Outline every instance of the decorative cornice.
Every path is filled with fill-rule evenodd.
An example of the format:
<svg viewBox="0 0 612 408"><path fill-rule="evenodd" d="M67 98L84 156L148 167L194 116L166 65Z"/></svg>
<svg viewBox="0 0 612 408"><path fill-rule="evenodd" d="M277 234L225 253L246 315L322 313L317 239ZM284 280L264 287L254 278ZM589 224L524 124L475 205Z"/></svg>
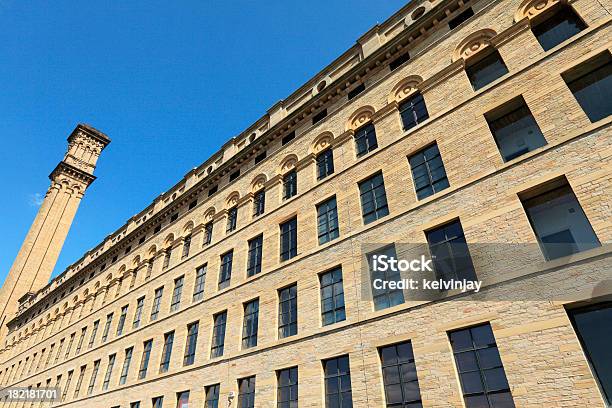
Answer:
<svg viewBox="0 0 612 408"><path fill-rule="evenodd" d="M95 176L65 162L62 160L50 174L49 177L50 180L55 181L57 177L63 174L67 175L77 180L84 182L88 187L96 178Z"/></svg>

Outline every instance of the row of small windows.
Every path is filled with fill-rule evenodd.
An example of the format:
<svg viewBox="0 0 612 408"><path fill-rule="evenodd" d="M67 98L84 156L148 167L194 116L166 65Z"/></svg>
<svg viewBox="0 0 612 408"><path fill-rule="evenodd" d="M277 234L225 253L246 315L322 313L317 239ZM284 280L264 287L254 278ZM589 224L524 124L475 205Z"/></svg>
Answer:
<svg viewBox="0 0 612 408"><path fill-rule="evenodd" d="M612 101L607 96L612 89L612 66L610 53L607 52L563 74L563 78L590 120L594 122L609 116L612 111ZM506 115L495 114L487 118L505 162L546 144L545 140L527 107L515 102L515 110L507 109ZM584 30L586 25L569 4L557 4L552 10L537 18L531 23L533 32L545 51L550 49ZM476 91L509 72L497 50L490 48L489 52L479 53L477 57L471 58L466 66L466 73ZM417 93L400 104L399 109L404 129L407 130L426 120L429 116L422 95ZM373 125L369 124L356 131L355 137L357 156L362 156L378 147ZM317 157L317 178L320 180L333 173L333 152L329 149ZM289 198L297 194L297 173L291 172L284 181L284 198ZM452 30L473 16L475 12L468 8L449 21L449 26ZM255 201L254 216L262 215L265 207L265 194L262 190ZM392 71L410 59L406 52L391 64ZM365 90L365 85L361 84L348 95L350 100ZM236 226L236 217L229 217L227 232L233 231ZM282 138L282 146L295 139L295 131ZM427 191L435 192L434 180L430 180L430 186L425 188L426 192L416 193L425 196ZM266 151L262 151L255 159L256 164L266 158ZM218 186L214 185L208 192L209 197L218 191ZM240 174L239 170L230 175L230 181L235 180ZM323 110L320 115L315 122L326 116L327 111ZM178 212L171 216L171 221L178 219ZM161 225L157 225L154 233L161 231ZM190 203L190 209L194 208L198 201ZM438 180L441 186L448 181ZM139 244L145 241L143 236Z"/></svg>

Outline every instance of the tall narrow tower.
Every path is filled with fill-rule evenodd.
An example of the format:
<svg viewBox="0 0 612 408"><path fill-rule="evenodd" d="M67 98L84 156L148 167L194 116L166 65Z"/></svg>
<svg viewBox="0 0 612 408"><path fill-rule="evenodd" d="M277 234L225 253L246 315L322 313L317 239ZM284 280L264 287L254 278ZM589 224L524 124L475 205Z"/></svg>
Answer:
<svg viewBox="0 0 612 408"><path fill-rule="evenodd" d="M28 294L37 291L45 286L49 280L81 200L87 187L96 179L93 174L99 155L111 141L105 134L85 124L78 124L68 138L68 148L64 158L49 175L51 184L4 283L0 290L0 340L4 339L6 332L6 323L16 314L19 299Z"/></svg>

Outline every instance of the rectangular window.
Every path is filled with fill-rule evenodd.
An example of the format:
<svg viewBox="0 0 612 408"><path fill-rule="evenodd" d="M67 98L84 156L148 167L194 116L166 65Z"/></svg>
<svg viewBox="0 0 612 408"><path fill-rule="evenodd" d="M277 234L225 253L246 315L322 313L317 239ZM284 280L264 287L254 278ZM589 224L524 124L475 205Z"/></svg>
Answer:
<svg viewBox="0 0 612 408"><path fill-rule="evenodd" d="M129 348L125 350L125 355L119 381L119 384L122 385L126 383L130 365L133 353L133 347Z"/></svg>
<svg viewBox="0 0 612 408"><path fill-rule="evenodd" d="M84 377L86 369L86 365L84 365L80 367L80 369L79 376L76 384L74 393L73 398L77 398L80 392L80 390Z"/></svg>
<svg viewBox="0 0 612 408"><path fill-rule="evenodd" d="M368 224L381 218L388 215L389 212L382 171L376 174L358 184L360 193L363 220L364 224Z"/></svg>
<svg viewBox="0 0 612 408"><path fill-rule="evenodd" d="M612 92L612 54L608 51L606 51L577 66L562 74L563 79L581 107L588 117L591 122L596 122L612 114L612 98L609 97Z"/></svg>
<svg viewBox="0 0 612 408"><path fill-rule="evenodd" d="M545 184L525 193L519 195L525 211L546 259L550 260L591 249L601 245L588 219L568 182L564 177Z"/></svg>
<svg viewBox="0 0 612 408"><path fill-rule="evenodd" d="M98 320L97 320L93 323L93 327L88 346L89 349L92 348L95 342L96 335L98 330L100 321ZM51 354L50 352L49 357Z"/></svg>
<svg viewBox="0 0 612 408"><path fill-rule="evenodd" d="M110 382L110 380L114 366L116 357L116 354L109 355L109 359L106 373L103 381L103 385L102 390L107 390L109 386Z"/></svg>
<svg viewBox="0 0 612 408"><path fill-rule="evenodd" d="M263 245L263 234L261 234L253 238L248 241L248 248L247 275L248 277L252 276L261 272L262 263Z"/></svg>
<svg viewBox="0 0 612 408"><path fill-rule="evenodd" d="M263 151L263 152L256 156L254 160L254 164L256 165L260 163L262 161L267 157L267 151Z"/></svg>
<svg viewBox="0 0 612 408"><path fill-rule="evenodd" d="M455 17L448 22L448 23L450 30L454 29L473 16L474 16L474 13L471 7L463 11Z"/></svg>
<svg viewBox="0 0 612 408"><path fill-rule="evenodd" d="M237 170L230 174L229 179L230 182L234 181L236 179L240 176L240 169Z"/></svg>
<svg viewBox="0 0 612 408"><path fill-rule="evenodd" d="M177 311L180 307L180 305L184 280L184 276L180 276L174 280L174 287L172 296L171 300L170 311L171 312Z"/></svg>
<svg viewBox="0 0 612 408"><path fill-rule="evenodd" d="M434 144L414 154L408 158L411 169L416 193L419 200L425 198L449 187L449 183L447 177L442 159L436 142Z"/></svg>
<svg viewBox="0 0 612 408"><path fill-rule="evenodd" d="M148 340L143 343L143 353L141 358L141 362L139 370L138 379L143 379L146 377L152 348L153 340Z"/></svg>
<svg viewBox="0 0 612 408"><path fill-rule="evenodd" d="M415 362L411 342L407 341L399 344L381 347L379 353L382 368L386 405L387 408L396 407L421 407L421 397Z"/></svg>
<svg viewBox="0 0 612 408"><path fill-rule="evenodd" d="M118 323L116 334L116 336L118 336L122 335L125 324L125 322L127 315L128 309L128 305L126 305L121 308L121 314Z"/></svg>
<svg viewBox="0 0 612 408"><path fill-rule="evenodd" d="M143 296L137 300L137 304L135 313L132 326L134 330L135 329L139 327L141 321L144 304L145 297Z"/></svg>
<svg viewBox="0 0 612 408"><path fill-rule="evenodd" d="M375 128L373 124L369 123L361 127L355 131L354 136L357 157L363 156L374 150L378 147Z"/></svg>
<svg viewBox="0 0 612 408"><path fill-rule="evenodd" d="M244 349L257 346L258 325L259 303L259 299L256 299L244 304L244 315L242 335L242 348Z"/></svg>
<svg viewBox="0 0 612 408"><path fill-rule="evenodd" d="M277 371L277 408L293 408L298 406L298 367L292 367L290 368L284 369Z"/></svg>
<svg viewBox="0 0 612 408"><path fill-rule="evenodd" d="M280 255L281 261L285 261L291 259L297 255L297 217L294 217L280 224Z"/></svg>
<svg viewBox="0 0 612 408"><path fill-rule="evenodd" d="M564 4L558 4L555 11L545 19L532 25L532 29L534 34L544 50L547 51L577 34L586 28L585 24L576 13L571 6Z"/></svg>
<svg viewBox="0 0 612 408"><path fill-rule="evenodd" d="M199 301L203 298L205 285L207 268L207 263L197 268L196 272L196 276L193 294L193 302Z"/></svg>
<svg viewBox="0 0 612 408"><path fill-rule="evenodd" d="M219 408L219 396L220 384L216 384L205 387L205 398L206 396L205 404L205 408Z"/></svg>
<svg viewBox="0 0 612 408"><path fill-rule="evenodd" d="M225 311L215 315L213 318L214 323L213 326L213 334L211 346L211 358L219 357L223 355L224 349L224 344L225 334L227 315L227 311Z"/></svg>
<svg viewBox="0 0 612 408"><path fill-rule="evenodd" d="M393 60L390 62L389 66L391 71L393 71L401 66L406 62L410 60L410 55L407 51L405 53L397 57Z"/></svg>
<svg viewBox="0 0 612 408"><path fill-rule="evenodd" d="M188 210L190 210L194 209L197 205L197 200L194 200L189 203Z"/></svg>
<svg viewBox="0 0 612 408"><path fill-rule="evenodd" d="M612 338L612 303L607 302L568 311L571 320L580 342L590 364L591 369L598 383L603 395L603 399L607 402L608 406L612 406L612 367L610 364L610 354L609 339Z"/></svg>
<svg viewBox="0 0 612 408"><path fill-rule="evenodd" d="M255 408L255 375L250 377L244 378L238 380L238 389L239 387L237 406L239 408Z"/></svg>
<svg viewBox="0 0 612 408"><path fill-rule="evenodd" d="M176 408L188 408L189 406L189 400L190 392L188 391L185 391L177 393L177 403Z"/></svg>
<svg viewBox="0 0 612 408"><path fill-rule="evenodd" d="M91 395L95 386L96 380L100 365L101 360L96 360L95 362L94 360L93 370L91 375L89 384L87 392L87 395Z"/></svg>
<svg viewBox="0 0 612 408"><path fill-rule="evenodd" d="M112 322L113 317L113 313L111 313L107 315L107 319L106 320L104 329L101 341L103 344L108 338Z"/></svg>
<svg viewBox="0 0 612 408"><path fill-rule="evenodd" d="M158 396L160 397L156 397L152 398L152 408L163 408L163 396Z"/></svg>
<svg viewBox="0 0 612 408"><path fill-rule="evenodd" d="M500 356L490 324L482 325L450 332L449 336L462 389L466 408L478 408L483 407L488 408L505 407L514 408L514 404Z"/></svg>
<svg viewBox="0 0 612 408"><path fill-rule="evenodd" d="M140 401L135 401L137 402L131 402L130 404L130 408L141 408L140 403Z"/></svg>
<svg viewBox="0 0 612 408"><path fill-rule="evenodd" d="M237 226L237 211L238 211L237 207L233 207L228 210L227 220L226 233L229 233L235 230Z"/></svg>
<svg viewBox="0 0 612 408"><path fill-rule="evenodd" d="M182 252L181 259L184 259L188 257L189 255L191 244L191 239L192 239L191 235L187 235L184 239Z"/></svg>
<svg viewBox="0 0 612 408"><path fill-rule="evenodd" d="M317 180L321 180L334 173L333 149L329 148L321 152L316 156L317 174Z"/></svg>
<svg viewBox="0 0 612 408"><path fill-rule="evenodd" d="M58 351L57 350L56 356L54 360L54 363L56 363L58 362L63 348L64 342L66 340L62 339L61 339L59 344Z"/></svg>
<svg viewBox="0 0 612 408"><path fill-rule="evenodd" d="M426 232L426 235L432 259L436 277L445 281L450 280L475 280L476 276L471 257L461 224L459 220L456 220Z"/></svg>
<svg viewBox="0 0 612 408"><path fill-rule="evenodd" d="M222 255L221 256L221 261L219 277L218 289L220 290L225 288L230 285L232 269L233 259L233 250L230 251Z"/></svg>
<svg viewBox="0 0 612 408"><path fill-rule="evenodd" d="M253 209L253 217L256 217L263 214L265 211L265 190L261 189L254 194Z"/></svg>
<svg viewBox="0 0 612 408"><path fill-rule="evenodd" d="M380 256L384 255L388 257L397 259L396 249L394 245L390 245L374 252L367 254L367 258L370 272L371 283L378 279L388 282L399 281L402 279L398 270L397 269L388 268L384 271L378 269L374 270L373 263L373 257L376 255ZM381 310L404 303L405 298L402 290L396 288L392 289L388 285L378 289L372 284L372 292L374 307L375 310Z"/></svg>
<svg viewBox="0 0 612 408"><path fill-rule="evenodd" d="M346 320L342 271L341 267L338 267L322 274L319 276L320 286L321 302L322 324L324 326Z"/></svg>
<svg viewBox="0 0 612 408"><path fill-rule="evenodd" d="M296 335L298 331L297 320L297 284L291 285L278 291L279 298L278 333L279 338L283 338Z"/></svg>
<svg viewBox="0 0 612 408"><path fill-rule="evenodd" d="M158 317L160 309L161 302L163 294L163 286L155 290L155 293L150 316L150 321L155 321Z"/></svg>
<svg viewBox="0 0 612 408"><path fill-rule="evenodd" d="M69 357L71 350L76 334L77 333L72 333L70 336L69 343L67 347L64 359L66 359Z"/></svg>
<svg viewBox="0 0 612 408"><path fill-rule="evenodd" d="M336 198L335 196L321 203L316 206L317 214L318 236L318 241L320 245L333 240L339 237L339 230Z"/></svg>
<svg viewBox="0 0 612 408"><path fill-rule="evenodd" d="M360 94L365 91L366 88L364 83L361 83L350 91L348 93L348 99L349 101L353 99Z"/></svg>
<svg viewBox="0 0 612 408"><path fill-rule="evenodd" d="M283 147L285 145L294 139L295 139L295 131L292 131L292 132L283 137L281 141Z"/></svg>
<svg viewBox="0 0 612 408"><path fill-rule="evenodd" d="M346 355L323 361L324 379L325 385L325 406L328 408L353 407L351 380L349 362L349 357Z"/></svg>
<svg viewBox="0 0 612 408"><path fill-rule="evenodd" d="M87 327L83 327L81 331L81 333L77 346L75 353L75 354L79 354L81 350L87 330ZM41 354L41 357L39 361L39 365L40 365L40 361L42 361L42 357L44 353L44 348Z"/></svg>
<svg viewBox="0 0 612 408"><path fill-rule="evenodd" d="M208 197L210 197L215 194L218 190L218 185L213 185L208 191Z"/></svg>
<svg viewBox="0 0 612 408"><path fill-rule="evenodd" d="M508 73L509 72L501 56L497 50L494 49L483 57L478 60L469 63L466 67L466 72L474 90L476 91Z"/></svg>
<svg viewBox="0 0 612 408"><path fill-rule="evenodd" d="M162 268L164 270L168 268L169 266L172 253L172 248L167 248L169 249L166 249L164 256Z"/></svg>
<svg viewBox="0 0 612 408"><path fill-rule="evenodd" d="M67 395L71 382L74 371L73 370L69 370L71 371L68 371L66 383L64 386L64 388L61 397L61 402L64 402L66 399Z"/></svg>
<svg viewBox="0 0 612 408"><path fill-rule="evenodd" d="M495 141L504 161L509 161L524 154L540 147L546 145L546 141L538 125L522 97L518 97L491 112L485 114L485 118L494 137Z"/></svg>
<svg viewBox="0 0 612 408"><path fill-rule="evenodd" d="M203 246L210 245L212 241L213 228L213 224L212 220L205 225L204 230L204 239Z"/></svg>
<svg viewBox="0 0 612 408"><path fill-rule="evenodd" d="M297 170L291 170L283 176L283 199L289 199L297 194Z"/></svg>
<svg viewBox="0 0 612 408"><path fill-rule="evenodd" d="M424 99L421 93L416 93L400 103L399 106L399 111L404 130L408 130L416 126L429 118L429 116Z"/></svg>
<svg viewBox="0 0 612 408"><path fill-rule="evenodd" d="M319 112L312 117L312 121L313 125L314 125L319 122L327 116L327 109L323 109L323 110Z"/></svg>
<svg viewBox="0 0 612 408"><path fill-rule="evenodd" d="M199 328L199 322L195 322L187 325L187 335L183 365L186 366L194 364L197 345L197 341Z"/></svg>
<svg viewBox="0 0 612 408"><path fill-rule="evenodd" d="M174 331L164 334L164 342L160 364L159 373L163 373L168 371L171 358L173 344L174 338Z"/></svg>
<svg viewBox="0 0 612 408"><path fill-rule="evenodd" d="M178 213L173 213L175 214L172 214L170 218L170 222L173 222L177 220L178 218Z"/></svg>

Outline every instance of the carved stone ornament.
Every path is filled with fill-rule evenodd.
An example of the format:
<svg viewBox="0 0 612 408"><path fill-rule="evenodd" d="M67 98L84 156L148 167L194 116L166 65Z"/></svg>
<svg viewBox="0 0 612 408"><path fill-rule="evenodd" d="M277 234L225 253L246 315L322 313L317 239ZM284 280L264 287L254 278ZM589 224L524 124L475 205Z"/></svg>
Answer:
<svg viewBox="0 0 612 408"><path fill-rule="evenodd" d="M554 6L558 4L563 2L563 0L523 0L520 4L515 14L515 21L517 22L521 20L526 17L531 19Z"/></svg>
<svg viewBox="0 0 612 408"><path fill-rule="evenodd" d="M390 103L395 102L399 102L404 99L418 90L418 85L423 81L421 77L416 75L412 75L404 79L394 86L389 96L388 101Z"/></svg>
<svg viewBox="0 0 612 408"><path fill-rule="evenodd" d="M370 121L374 113L374 108L370 107L371 106L367 106L359 109L352 115L348 123L348 130L352 129L353 130L357 129Z"/></svg>
<svg viewBox="0 0 612 408"><path fill-rule="evenodd" d="M496 37L496 32L490 29L482 29L471 34L458 44L453 55L453 62L462 59L466 60L484 49L491 44L491 38Z"/></svg>

